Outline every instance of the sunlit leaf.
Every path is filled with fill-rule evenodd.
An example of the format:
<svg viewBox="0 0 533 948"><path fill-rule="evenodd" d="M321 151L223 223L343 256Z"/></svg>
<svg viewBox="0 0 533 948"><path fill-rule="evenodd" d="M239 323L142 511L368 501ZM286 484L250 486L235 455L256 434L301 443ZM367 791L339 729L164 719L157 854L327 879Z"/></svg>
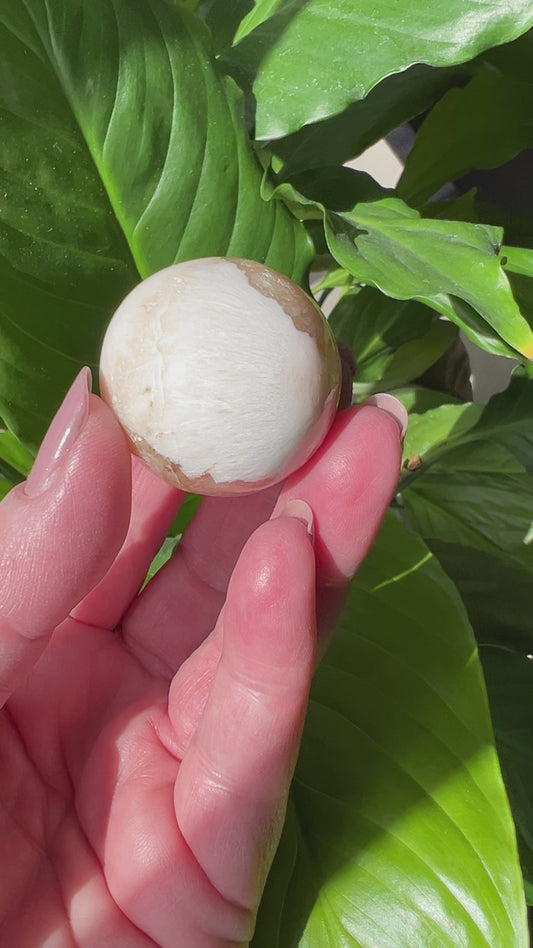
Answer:
<svg viewBox="0 0 533 948"><path fill-rule="evenodd" d="M477 74L465 88L451 90L435 105L418 132L413 148L407 158L403 173L398 184L398 194L410 203L419 204L428 198L447 182L452 182L473 170L494 168L515 157L520 151L533 145L533 126L529 117L533 109L533 85L522 83L493 71Z"/></svg>
<svg viewBox="0 0 533 948"><path fill-rule="evenodd" d="M256 122L258 139L276 138L294 131L302 126L340 112L354 101L364 98L378 82L417 63L425 63L434 66L449 66L465 62L487 48L513 39L526 31L533 22L533 13L529 0L511 0L504 4L497 0L484 0L482 11L476 0L448 0L443 4L429 4L423 0L412 0L408 5L389 0L378 0L368 7L355 0L339 0L333 5L327 0L258 0L236 38L248 33L232 51L231 60L252 78L254 95L257 103Z"/></svg>
<svg viewBox="0 0 533 948"><path fill-rule="evenodd" d="M231 80L222 79L210 54L208 29L180 5L153 0L133 4L127 0L68 0L28 0L23 4L0 0L0 410L10 428L35 447L70 382L84 362L96 366L103 331L115 306L139 278L179 260L208 255L230 255L254 258L301 281L309 261L310 247L303 228L278 201L264 202L260 194L261 172L246 135L241 95Z"/></svg>
<svg viewBox="0 0 533 948"><path fill-rule="evenodd" d="M457 593L425 546L391 517L354 583L337 636L316 678L282 845L273 866L253 948L404 948L434 944L442 948L526 947L528 938L514 833L495 752L482 676L473 636Z"/></svg>

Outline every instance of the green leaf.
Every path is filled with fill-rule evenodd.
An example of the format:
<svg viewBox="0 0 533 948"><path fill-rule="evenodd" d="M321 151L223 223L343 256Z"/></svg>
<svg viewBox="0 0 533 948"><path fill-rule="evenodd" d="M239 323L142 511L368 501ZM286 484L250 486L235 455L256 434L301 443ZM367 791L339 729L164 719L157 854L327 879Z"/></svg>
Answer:
<svg viewBox="0 0 533 948"><path fill-rule="evenodd" d="M427 369L417 379L418 384L450 395L465 401L469 401L473 398L471 379L471 368L469 354L463 341L460 336L456 336L445 351L432 366Z"/></svg>
<svg viewBox="0 0 533 948"><path fill-rule="evenodd" d="M452 447L465 442L465 434L471 430L479 420L483 411L483 407L476 404L459 404L455 405L445 404L436 407L421 414L415 414L410 417L409 426L404 439L404 455L406 459L414 455L420 456L426 465L441 457Z"/></svg>
<svg viewBox="0 0 533 948"><path fill-rule="evenodd" d="M524 472L510 473L493 470L486 474L487 458L486 453L481 464L476 458L474 453L474 461L469 465L465 457L461 464L453 465L453 455L445 466L443 461L402 490L401 495L408 521L423 537L473 547L524 569L533 570L533 548L528 541L533 517L533 476ZM491 466L496 468L502 465L502 451L496 446L496 458ZM503 463L506 468L509 463L508 455L504 454Z"/></svg>
<svg viewBox="0 0 533 948"><path fill-rule="evenodd" d="M349 210L360 202L372 202L388 196L393 196L394 192L379 185L372 176L365 172L346 167L326 166L321 166L291 176L288 183L300 194L312 201L325 206L331 211L340 211Z"/></svg>
<svg viewBox="0 0 533 948"><path fill-rule="evenodd" d="M530 118L533 107L533 86L515 80L493 71L477 74L465 88L451 90L437 103L420 128L413 147L406 160L403 173L398 184L398 194L409 203L417 205L426 200L447 182L452 182L473 170L494 168L510 160L524 149L533 146L533 125Z"/></svg>
<svg viewBox="0 0 533 948"><path fill-rule="evenodd" d="M269 880L253 948L375 948L411 948L415 945L526 948L528 937L514 831L495 752L481 670L472 633L456 591L425 546L390 516L354 583L337 635L316 677L283 840Z"/></svg>
<svg viewBox="0 0 533 948"><path fill-rule="evenodd" d="M477 62L471 65L483 68L495 69L502 74L523 82L533 83L533 36L530 31L525 33L513 42L490 48L484 51Z"/></svg>
<svg viewBox="0 0 533 948"><path fill-rule="evenodd" d="M524 371L516 370L507 389L493 397L486 406L479 421L468 435L473 440L485 440L494 441L508 449L529 473L533 475L533 379Z"/></svg>
<svg viewBox="0 0 533 948"><path fill-rule="evenodd" d="M0 474L0 501L8 494L11 489L13 485L10 481L5 478Z"/></svg>
<svg viewBox="0 0 533 948"><path fill-rule="evenodd" d="M161 547L153 559L148 571L145 581L145 585L150 581L172 556L181 539L181 535L166 537Z"/></svg>
<svg viewBox="0 0 533 948"><path fill-rule="evenodd" d="M258 259L301 282L310 259L310 244L303 228L278 201L264 202L259 191L262 173L246 135L241 95L232 81L222 78L211 56L207 28L181 6L155 0L133 4L126 0L68 0L28 0L23 4L0 0L0 353L0 411L11 430L32 447L39 442L70 381L84 362L96 366L103 330L113 310L125 293L142 277L176 261L198 256L229 255Z"/></svg>
<svg viewBox="0 0 533 948"><path fill-rule="evenodd" d="M188 494L182 503L171 527L168 534L172 537L180 537L185 531L194 517L203 498L199 495L193 494Z"/></svg>
<svg viewBox="0 0 533 948"><path fill-rule="evenodd" d="M527 248L504 246L502 248L502 263L505 269L514 273L528 277L533 277L533 250Z"/></svg>
<svg viewBox="0 0 533 948"><path fill-rule="evenodd" d="M405 384L419 375L442 354L456 334L456 328L451 324L437 319L427 307L412 301L396 301L368 287L355 294L349 293L342 298L330 315L330 324L337 338L349 344L355 353L357 367L354 389L356 396Z"/></svg>
<svg viewBox="0 0 533 948"><path fill-rule="evenodd" d="M517 830L520 855L525 878L530 890L533 885L533 663L532 658L506 649L495 647L486 647L481 650L481 657L489 698L498 752Z"/></svg>
<svg viewBox="0 0 533 948"><path fill-rule="evenodd" d="M529 248L533 247L533 219L524 206L524 214L519 214L499 205L476 199L474 205L475 211L470 219L501 227L504 231L506 243L515 246ZM505 268L505 251L502 247L502 264Z"/></svg>
<svg viewBox="0 0 533 948"><path fill-rule="evenodd" d="M454 464L457 463L457 450L465 451L480 443L488 444L490 452L501 446L519 463L520 469L533 474L533 379L522 370L516 370L507 389L491 398L486 406L469 404L443 405L422 414L412 416L404 444L404 454L406 458L414 454L422 456L425 465L449 465L448 454L454 450ZM491 468L503 472L503 467Z"/></svg>
<svg viewBox="0 0 533 948"><path fill-rule="evenodd" d="M443 392L429 389L418 383L412 386L396 389L394 393L396 398L398 398L410 413L421 414L438 407L443 404L456 404L460 401L448 392Z"/></svg>
<svg viewBox="0 0 533 948"><path fill-rule="evenodd" d="M257 103L256 126L258 139L278 138L308 124L338 113L354 101L364 98L380 81L417 63L424 63L434 66L449 66L465 62L489 47L512 40L528 29L533 24L533 13L529 0L514 0L503 5L499 0L484 0L482 16L475 0L449 0L445 5L413 0L408 6L388 0L378 0L370 7L364 7L356 0L339 0L333 7L329 0L265 0L259 2L238 37L246 30L251 30L231 52L230 61L253 79L253 91Z"/></svg>
<svg viewBox="0 0 533 948"><path fill-rule="evenodd" d="M516 372L507 391L493 397L484 409L474 405L444 405L423 415L412 415L405 441L405 461L420 455L422 464L409 464L410 470L404 470L400 483L401 496L409 522L426 538L473 548L492 555L508 566L529 571L533 570L533 380L521 369Z"/></svg>
<svg viewBox="0 0 533 948"><path fill-rule="evenodd" d="M373 88L365 98L350 105L341 114L306 126L293 134L273 141L271 145L275 153L283 162L282 177L323 165L342 165L359 154L393 130L428 109L452 84L461 80L463 74L457 69L436 69L423 65L416 65L404 71L388 77Z"/></svg>
<svg viewBox="0 0 533 948"><path fill-rule="evenodd" d="M397 299L416 299L443 314L457 324L480 346L490 352L516 358L517 351L533 357L533 332L520 312L499 259L501 231L484 225L425 219L397 198L386 198L369 204L358 204L353 211L341 214L327 214L325 219L326 237L330 251L340 265L351 272L358 282L366 283Z"/></svg>
<svg viewBox="0 0 533 948"><path fill-rule="evenodd" d="M13 482L13 484L26 477L33 463L33 456L11 432L0 428L0 461L6 464L12 469L14 473L20 475Z"/></svg>
<svg viewBox="0 0 533 948"><path fill-rule="evenodd" d="M430 546L444 569L456 585L466 607L479 645L500 645L525 654L533 651L533 630L531 620L531 599L532 579L530 571L504 562L499 558L469 547L435 541L431 541Z"/></svg>
<svg viewBox="0 0 533 948"><path fill-rule="evenodd" d="M146 585L167 562L173 555L185 531L192 520L197 510L202 499L200 495L190 494L185 497L169 531L169 535L165 538L160 548L153 559L145 579L144 585Z"/></svg>
<svg viewBox="0 0 533 948"><path fill-rule="evenodd" d="M490 554L520 569L533 570L533 546L531 542L533 509L533 380L522 372L516 374L506 392L494 396L484 409L477 405L443 405L422 415L412 415L404 444L405 460L419 455L422 463L417 469L404 471L400 483L401 497L410 523L426 538L471 547Z"/></svg>
<svg viewBox="0 0 533 948"><path fill-rule="evenodd" d="M197 15L201 16L209 27L212 34L214 47L218 53L232 44L242 19L249 13L253 6L255 0L233 0L230 4L225 0L199 0L196 10Z"/></svg>

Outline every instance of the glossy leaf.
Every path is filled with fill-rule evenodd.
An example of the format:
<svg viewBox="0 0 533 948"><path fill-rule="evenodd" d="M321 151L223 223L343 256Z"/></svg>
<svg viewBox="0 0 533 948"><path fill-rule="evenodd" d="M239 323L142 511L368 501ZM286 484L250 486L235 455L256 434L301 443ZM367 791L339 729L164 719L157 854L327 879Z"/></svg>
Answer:
<svg viewBox="0 0 533 948"><path fill-rule="evenodd" d="M517 830L519 847L524 874L530 891L533 885L533 663L531 654L527 657L514 651L495 647L485 647L480 651L490 703L495 735L502 768Z"/></svg>
<svg viewBox="0 0 533 948"><path fill-rule="evenodd" d="M422 414L413 414L404 443L404 458L414 454L420 455L426 465L448 463L447 458L450 451L454 451L454 464L458 463L459 451L471 450L473 445L488 444L494 458L501 459L502 455L494 453L496 448L503 448L518 464L518 469L533 474L533 380L523 369L515 371L507 390L492 397L485 407L474 404L441 405ZM489 470L503 472L504 468L491 466Z"/></svg>
<svg viewBox="0 0 533 948"><path fill-rule="evenodd" d="M458 404L460 400L447 393L429 389L417 383L411 386L400 388L395 390L394 394L404 405L407 409L409 413L421 414L445 404Z"/></svg>
<svg viewBox="0 0 533 948"><path fill-rule="evenodd" d="M18 440L12 433L4 429L0 429L0 461L8 465L14 472L20 476L17 480L24 478L28 474L33 462L33 456Z"/></svg>
<svg viewBox="0 0 533 948"><path fill-rule="evenodd" d="M528 942L522 889L512 824L497 761L480 666L472 633L458 595L426 547L390 516L354 584L336 638L316 678L282 844L272 870L260 915L254 948L411 948L415 945L525 948Z"/></svg>
<svg viewBox="0 0 533 948"><path fill-rule="evenodd" d="M471 64L475 67L494 69L504 75L515 79L521 82L533 83L533 35L529 30L513 42L493 47L486 50L481 55L478 62Z"/></svg>
<svg viewBox="0 0 533 948"><path fill-rule="evenodd" d="M367 148L401 125L428 109L453 83L461 81L462 75L459 69L436 69L420 64L385 79L373 88L365 98L350 105L342 113L320 122L311 124L290 135L272 142L274 153L283 160L283 177L322 165L341 165L360 154Z"/></svg>
<svg viewBox="0 0 533 948"><path fill-rule="evenodd" d="M475 404L466 404L462 403L455 405L440 405L422 414L413 414L410 419L409 427L404 440L404 458L408 459L411 455L419 455L426 465L446 454L450 449L464 442L466 434L472 430L481 417L483 410L482 406Z"/></svg>
<svg viewBox="0 0 533 948"><path fill-rule="evenodd" d="M509 450L531 475L533 472L533 380L526 371L520 369L515 371L509 386L504 392L496 394L487 404L479 421L469 434L471 439L495 441Z"/></svg>
<svg viewBox="0 0 533 948"><path fill-rule="evenodd" d="M471 404L443 405L422 415L412 415L404 446L405 463L416 456L420 460L415 471L404 470L400 482L401 496L409 521L424 538L475 548L521 569L533 570L533 546L530 535L533 518L533 501L532 380L518 376L508 391L494 397L485 408Z"/></svg>
<svg viewBox="0 0 533 948"><path fill-rule="evenodd" d="M457 324L481 347L496 354L516 357L517 351L533 358L533 332L520 312L499 259L501 232L488 226L423 218L397 198L386 198L369 204L359 204L349 213L325 215L326 235L330 251L340 265L351 272L357 281L376 287L384 293L397 299L416 299L443 314Z"/></svg>
<svg viewBox="0 0 533 948"><path fill-rule="evenodd" d="M476 460L476 451L473 463L468 464L465 457L459 465L454 466L450 457L448 464L441 463L419 477L402 491L402 499L408 521L423 537L471 547L486 552L520 568L533 570L533 546L527 541L533 518L533 477L525 472L508 472L508 466L517 467L497 445L495 461L489 466L505 468L487 472L487 455L483 456L483 464Z"/></svg>
<svg viewBox="0 0 533 948"><path fill-rule="evenodd" d="M256 258L301 281L309 261L310 245L303 229L278 201L264 202L260 194L261 172L246 137L241 96L232 81L222 79L210 54L208 30L180 5L153 0L132 4L126 0L70 0L29 0L24 4L0 0L0 345L0 411L9 427L27 443L35 446L80 364L96 364L102 334L113 308L139 278L176 261L198 256L226 254Z"/></svg>
<svg viewBox="0 0 533 948"><path fill-rule="evenodd" d="M507 77L495 71L488 71L477 74L465 88L450 90L434 107L418 131L414 145L406 160L403 173L398 184L398 194L409 203L417 205L426 200L445 183L454 181L473 170L494 168L512 159L522 150L533 146L533 127L530 117L533 107L533 86Z"/></svg>
<svg viewBox="0 0 533 948"><path fill-rule="evenodd" d="M469 547L432 540L429 545L444 569L457 587L466 607L479 645L499 645L525 654L533 653L533 629L531 621L531 601L532 579L531 571L502 561L502 559Z"/></svg>
<svg viewBox="0 0 533 948"><path fill-rule="evenodd" d="M254 0L234 0L230 3L225 0L199 0L195 12L205 20L211 32L213 39L213 45L216 52L220 52L226 47L232 44L241 22L254 6Z"/></svg>
<svg viewBox="0 0 533 948"><path fill-rule="evenodd" d="M310 200L326 207L331 211L345 211L350 210L357 204L361 202L370 202L393 196L394 192L379 185L373 177L365 172L342 166L320 166L291 176L289 183L297 192Z"/></svg>
<svg viewBox="0 0 533 948"><path fill-rule="evenodd" d="M397 301L366 287L356 294L347 293L339 302L330 315L330 323L337 338L347 343L355 352L357 368L353 389L356 396L403 385L424 372L444 351L457 332L452 324L439 320L427 307L412 301Z"/></svg>
<svg viewBox="0 0 533 948"><path fill-rule="evenodd" d="M502 251L503 264L506 269L517 274L533 278L533 250L527 248L503 246Z"/></svg>
<svg viewBox="0 0 533 948"><path fill-rule="evenodd" d="M471 379L472 373L469 354L465 345L460 336L456 335L444 353L427 369L417 379L418 384L466 401L471 401L473 397Z"/></svg>
<svg viewBox="0 0 533 948"><path fill-rule="evenodd" d="M424 63L434 66L448 66L465 62L487 48L513 39L526 31L533 22L533 12L528 0L516 0L503 4L497 0L485 0L482 13L476 0L449 0L444 4L429 4L421 0L413 0L407 6L388 0L378 0L370 7L364 7L356 0L339 0L333 7L328 0L259 0L245 27L251 30L232 51L231 61L253 78L253 93L257 102L256 123L258 139L278 138L311 123L340 112L353 102L364 98L380 81L417 63Z"/></svg>

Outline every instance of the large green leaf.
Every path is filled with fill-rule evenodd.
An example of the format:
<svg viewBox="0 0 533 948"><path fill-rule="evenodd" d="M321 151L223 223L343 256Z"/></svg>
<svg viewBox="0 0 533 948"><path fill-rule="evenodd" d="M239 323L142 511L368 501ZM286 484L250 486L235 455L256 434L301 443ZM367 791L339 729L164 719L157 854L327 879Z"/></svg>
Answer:
<svg viewBox="0 0 533 948"><path fill-rule="evenodd" d="M341 165L359 154L391 131L427 109L455 82L461 81L462 75L458 69L435 69L422 65L415 65L403 72L389 76L372 89L365 98L347 107L341 114L307 126L288 136L271 142L276 155L283 160L283 177L322 165Z"/></svg>
<svg viewBox="0 0 533 948"><path fill-rule="evenodd" d="M237 37L251 30L232 51L231 61L252 77L257 109L256 116L257 136L261 139L281 137L307 124L341 112L351 103L364 97L380 81L419 62L442 67L465 62L485 49L513 39L526 31L533 22L533 11L528 0L484 0L482 8L477 0L449 0L444 4L428 3L424 0L412 0L408 5L394 0L377 0L370 6L361 4L360 0L338 0L333 6L329 0L259 0Z"/></svg>
<svg viewBox="0 0 533 948"><path fill-rule="evenodd" d="M127 0L28 0L24 4L0 0L0 411L9 426L31 444L38 442L69 381L82 363L96 363L102 332L115 305L138 278L178 260L207 255L231 255L255 258L301 281L309 260L309 244L303 229L278 201L265 203L260 196L261 172L246 136L240 94L231 80L221 78L208 50L209 33L201 22L179 6L156 0L133 4Z"/></svg>
<svg viewBox="0 0 533 948"><path fill-rule="evenodd" d="M404 456L406 460L414 454L420 455L426 468L435 464L446 465L448 456L452 451L454 464L460 463L461 453L471 460L473 447L488 443L490 452L500 465L503 455L494 451L499 447L506 450L508 456L514 458L518 465L515 470L527 471L533 475L533 379L522 369L517 369L507 389L493 396L485 407L475 404L441 405L422 414L412 415L404 443ZM503 472L504 468L491 466L486 457L487 470ZM508 465L505 470L510 471Z"/></svg>
<svg viewBox="0 0 533 948"><path fill-rule="evenodd" d="M480 347L496 354L516 357L517 351L533 358L533 332L520 312L498 256L502 234L497 228L460 222L424 219L396 197L358 204L351 212L325 215L326 235L330 251L336 260L360 282L377 287L384 293L397 299L417 299L456 322Z"/></svg>
<svg viewBox="0 0 533 948"><path fill-rule="evenodd" d="M330 323L337 338L349 344L355 353L357 367L354 390L356 396L403 385L420 375L437 360L453 339L457 331L453 324L438 319L427 307L413 301L398 301L385 296L373 289L367 287L355 294L351 293L344 295L330 315Z"/></svg>
<svg viewBox="0 0 533 948"><path fill-rule="evenodd" d="M449 392L442 392L437 390L429 389L417 382L411 386L396 389L394 394L404 405L409 413L421 414L445 404L457 404L460 400L456 396L452 396Z"/></svg>
<svg viewBox="0 0 533 948"><path fill-rule="evenodd" d="M466 442L468 433L472 430L479 420L483 412L483 406L476 404L467 403L454 405L440 405L421 414L413 414L410 418L409 426L404 441L404 457L406 461L414 455L418 455L426 466L445 455L450 449Z"/></svg>
<svg viewBox="0 0 533 948"><path fill-rule="evenodd" d="M335 640L316 678L282 844L271 874L260 914L254 948L407 948L422 946L485 948L526 948L528 937L514 832L497 761L480 666L472 633L458 595L426 547L390 516L354 584Z"/></svg>
<svg viewBox="0 0 533 948"><path fill-rule="evenodd" d="M509 386L505 391L494 396L486 406L478 422L468 435L473 440L487 440L494 441L508 449L530 474L533 474L533 379L521 368L514 373Z"/></svg>
<svg viewBox="0 0 533 948"><path fill-rule="evenodd" d="M18 440L12 433L0 427L0 465L4 464L9 467L15 476L12 480L15 483L26 477L33 463L33 456Z"/></svg>
<svg viewBox="0 0 533 948"><path fill-rule="evenodd" d="M480 651L485 675L498 751L517 830L520 854L524 873L530 894L533 894L533 662L531 653L527 656L510 650L494 647L485 647Z"/></svg>
<svg viewBox="0 0 533 948"><path fill-rule="evenodd" d="M467 546L486 552L522 569L533 570L533 547L529 541L533 517L533 477L527 473L513 471L516 462L496 446L494 461L486 450L480 460L471 461L460 455L455 466L451 457L444 469L433 468L402 491L402 499L409 523L424 537ZM504 467L501 471L493 469L498 466Z"/></svg>
<svg viewBox="0 0 533 948"><path fill-rule="evenodd" d="M217 52L232 44L241 21L253 7L255 0L231 0L231 4L225 0L200 0L196 6L196 13L203 18L209 27L212 34L214 47Z"/></svg>
<svg viewBox="0 0 533 948"><path fill-rule="evenodd" d="M486 49L476 61L472 64L472 68L487 68L493 70L522 82L533 83L533 34L529 30L513 42Z"/></svg>
<svg viewBox="0 0 533 948"><path fill-rule="evenodd" d="M430 541L429 546L458 589L465 605L479 645L499 645L524 653L533 653L533 628L531 620L531 604L532 576L530 571L502 561L502 559L469 547L435 541Z"/></svg>
<svg viewBox="0 0 533 948"><path fill-rule="evenodd" d="M414 458L418 462L414 471L404 470L400 483L401 496L409 522L426 538L469 547L490 554L519 569L533 570L533 546L530 541L533 516L533 498L532 379L517 377L508 392L494 397L485 408L472 404L443 405L422 415L412 415L410 427L405 440L405 459L412 468Z"/></svg>
<svg viewBox="0 0 533 948"><path fill-rule="evenodd" d="M444 184L453 181L473 170L494 168L512 158L524 149L533 146L533 126L531 122L533 107L533 86L491 71L479 73L464 89L452 89L437 103L419 130L413 148L407 158L403 173L398 184L398 193L409 203L419 204L428 198Z"/></svg>

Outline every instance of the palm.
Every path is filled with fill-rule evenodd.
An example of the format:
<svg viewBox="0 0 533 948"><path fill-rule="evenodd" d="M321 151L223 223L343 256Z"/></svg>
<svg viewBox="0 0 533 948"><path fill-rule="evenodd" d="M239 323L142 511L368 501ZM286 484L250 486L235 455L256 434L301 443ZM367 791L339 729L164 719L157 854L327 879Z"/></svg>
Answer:
<svg viewBox="0 0 533 948"><path fill-rule="evenodd" d="M89 505L108 505L108 522L84 568L87 596L57 628L32 673L16 686L3 712L0 779L3 892L0 897L1 943L19 948L122 945L208 948L249 943L266 873L279 836L314 663L315 571L312 549L303 524L290 517L270 521L254 533L239 560L245 539L268 517L277 498L273 492L239 501L205 501L181 551L139 596L136 589L179 504L179 496L138 467L134 484L132 519L126 543L114 558L125 528L117 493L91 499L82 516L94 517ZM398 431L386 415L371 408L338 428L322 458L285 488L275 507L278 511L297 495L312 505L319 528L316 544L319 625L326 626L341 603L346 580L367 548L392 489L398 462ZM382 435L375 462L368 461L362 500L360 483L353 484L349 519L340 529L338 511L347 502L333 482L343 477L339 457L365 449L353 435L369 412ZM112 550L102 578L102 546ZM116 440L116 454L124 472L123 446ZM354 541L354 521L362 528Z"/></svg>

